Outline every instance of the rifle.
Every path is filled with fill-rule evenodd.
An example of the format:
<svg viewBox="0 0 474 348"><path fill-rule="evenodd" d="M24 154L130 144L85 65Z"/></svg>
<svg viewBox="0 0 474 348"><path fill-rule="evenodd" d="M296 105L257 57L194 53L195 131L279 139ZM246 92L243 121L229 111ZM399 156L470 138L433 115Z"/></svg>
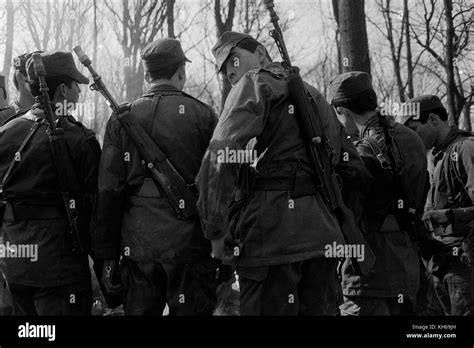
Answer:
<svg viewBox="0 0 474 348"><path fill-rule="evenodd" d="M80 46L76 46L74 50L80 61L90 72L94 81L90 88L99 92L106 98L107 102L113 111L117 113L117 118L129 136L136 147L141 157L145 160L147 168L150 170L153 180L158 188L162 188L165 192L178 218L182 220L187 220L197 215L197 195L193 193L188 185L157 144L153 141L145 130L138 124L126 116L130 113L124 108L119 106L110 93L100 77L92 67L90 58L84 52Z"/></svg>
<svg viewBox="0 0 474 348"><path fill-rule="evenodd" d="M45 115L45 120L48 128L46 133L48 135L54 163L58 177L58 180L61 193L61 197L65 208L69 225L69 233L72 244L72 251L77 254L83 253L85 249L81 239L79 212L78 207L82 207L82 201L80 193L80 186L68 151L68 147L64 135L64 130L56 126L55 118L51 107L51 103L49 95L49 89L46 83L46 73L40 53L34 53L32 56L35 73L39 80L39 89L42 94L35 98L37 103L41 105Z"/></svg>
<svg viewBox="0 0 474 348"><path fill-rule="evenodd" d="M283 60L282 65L289 71L288 84L290 100L292 100L295 108L295 113L307 152L309 158L315 170L318 180L319 191L329 210L337 217L346 243L353 245L364 245L365 253L365 258L361 263L354 258L350 258L354 269L359 275L366 275L370 274L375 263L375 256L354 219L352 212L345 206L336 173L331 160L332 156L332 150L328 140L325 136L322 121L316 103L305 86L299 72L299 68L291 64L289 56L278 21L279 19L274 9L274 0L264 0L265 5L270 14L270 19L274 27L270 32L270 36L274 39Z"/></svg>

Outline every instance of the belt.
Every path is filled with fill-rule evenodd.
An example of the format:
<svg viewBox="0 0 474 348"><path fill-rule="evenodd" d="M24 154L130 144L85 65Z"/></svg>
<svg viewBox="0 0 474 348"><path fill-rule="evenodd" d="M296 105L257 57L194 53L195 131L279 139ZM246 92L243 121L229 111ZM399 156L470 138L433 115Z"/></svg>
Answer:
<svg viewBox="0 0 474 348"><path fill-rule="evenodd" d="M318 191L317 186L315 178L307 175L302 176L282 177L257 177L253 189L255 191L292 191L292 196L296 197L308 195L315 195Z"/></svg>
<svg viewBox="0 0 474 348"><path fill-rule="evenodd" d="M17 204L14 202L7 201L5 204L4 219L8 221L26 221L30 220L53 219L65 219L67 216L64 207L61 205L37 205Z"/></svg>

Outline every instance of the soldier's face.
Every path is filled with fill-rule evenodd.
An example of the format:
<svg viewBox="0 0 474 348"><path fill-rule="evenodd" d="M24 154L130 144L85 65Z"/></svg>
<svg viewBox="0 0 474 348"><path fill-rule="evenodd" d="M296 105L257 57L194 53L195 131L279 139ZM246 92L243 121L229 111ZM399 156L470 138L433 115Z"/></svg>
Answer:
<svg viewBox="0 0 474 348"><path fill-rule="evenodd" d="M404 124L409 128L415 131L419 135L423 142L427 150L431 149L435 146L437 131L436 133L436 128L429 119L425 124L419 121L409 120Z"/></svg>
<svg viewBox="0 0 474 348"><path fill-rule="evenodd" d="M253 53L247 50L236 47L232 49L230 54L225 63L223 72L227 77L232 85L235 85L248 71L253 69L260 68L261 66L260 56L257 51Z"/></svg>
<svg viewBox="0 0 474 348"><path fill-rule="evenodd" d="M68 103L72 103L75 104L79 101L80 88L77 82L76 81L72 81L70 89L65 83L64 86L65 87L64 94L64 98Z"/></svg>

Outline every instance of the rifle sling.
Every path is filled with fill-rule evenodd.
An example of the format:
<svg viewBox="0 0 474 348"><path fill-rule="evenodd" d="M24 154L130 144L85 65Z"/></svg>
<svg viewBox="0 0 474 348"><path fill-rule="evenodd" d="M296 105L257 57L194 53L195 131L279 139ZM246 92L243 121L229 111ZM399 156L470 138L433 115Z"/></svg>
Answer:
<svg viewBox="0 0 474 348"><path fill-rule="evenodd" d="M130 127L140 128L142 132L141 132L147 141L148 142L155 144L159 160L160 163L168 159L166 155L163 151L159 143L151 138L150 134L137 122L129 122ZM153 107L154 111L152 115L152 119L153 121L158 113L158 104L162 94L153 95ZM169 197L165 190L162 186L157 180L152 180L155 184L162 197ZM190 186L182 179L182 175L175 169L179 174L182 181L183 186L187 188L192 194L194 194ZM122 127L127 133L137 149L138 150L141 148L135 143L135 139L128 133L126 127ZM151 157L146 149L144 149L147 157ZM120 116L119 121L124 117L128 117L125 115L121 117ZM143 97L149 97L152 95L147 95ZM132 114L130 111L128 115ZM151 169L148 170L151 172ZM153 175L150 176L153 178Z"/></svg>
<svg viewBox="0 0 474 348"><path fill-rule="evenodd" d="M10 178L15 165L18 162L16 158L19 153L21 156L21 153L37 130L41 124L41 123L35 121L29 132L18 149L15 153L6 173L3 177L0 191L3 192L3 189L8 182Z"/></svg>

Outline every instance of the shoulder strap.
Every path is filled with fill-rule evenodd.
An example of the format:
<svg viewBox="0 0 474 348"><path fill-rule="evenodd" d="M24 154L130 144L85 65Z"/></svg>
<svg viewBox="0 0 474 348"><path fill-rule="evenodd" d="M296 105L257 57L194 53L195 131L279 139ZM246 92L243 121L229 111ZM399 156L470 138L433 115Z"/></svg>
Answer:
<svg viewBox="0 0 474 348"><path fill-rule="evenodd" d="M34 123L27 135L18 149L15 153L5 174L2 179L2 182L0 188L0 193L3 193L3 189L8 182L10 178L15 165L18 161L16 156L21 155L21 153L35 133L41 124L40 122L34 122Z"/></svg>

